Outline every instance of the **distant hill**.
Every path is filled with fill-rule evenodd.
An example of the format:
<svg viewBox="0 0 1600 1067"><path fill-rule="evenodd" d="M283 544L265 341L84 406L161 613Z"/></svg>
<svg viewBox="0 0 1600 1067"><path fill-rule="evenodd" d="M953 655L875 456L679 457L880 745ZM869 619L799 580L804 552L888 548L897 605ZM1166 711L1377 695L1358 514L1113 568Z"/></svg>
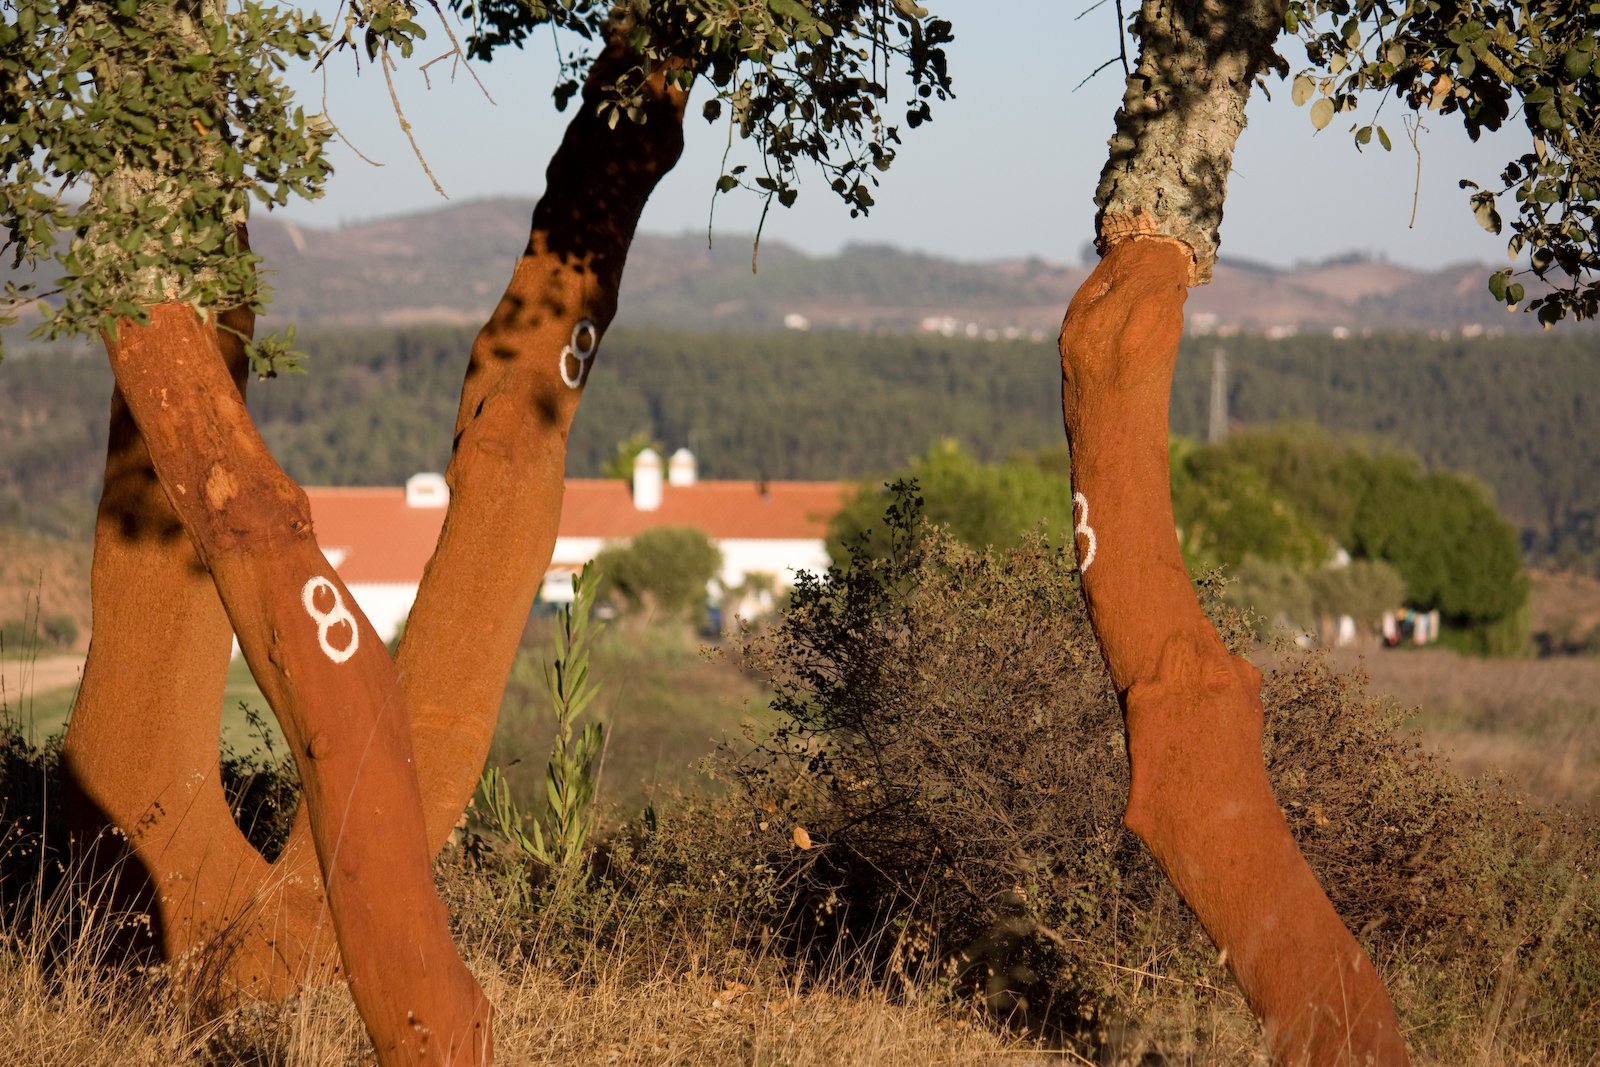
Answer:
<svg viewBox="0 0 1600 1067"><path fill-rule="evenodd" d="M760 242L758 273L750 273L754 241L749 235L720 235L710 248L703 233L676 237L642 234L634 241L624 281L619 324L645 328L762 330L803 323L815 328L995 336L1052 336L1087 268L1031 259L965 263L881 246L850 245L836 256L811 256L774 240ZM252 221L252 241L265 258L276 292L270 322L292 321L302 325L480 323L494 304L525 241L533 202L498 198L323 231L262 216ZM1191 291L1187 310L1191 331L1273 333L1384 330L1463 332L1535 329L1530 316L1509 314L1486 293L1487 266L1462 263L1426 273L1365 257L1349 257L1285 270L1222 259L1211 285Z"/></svg>

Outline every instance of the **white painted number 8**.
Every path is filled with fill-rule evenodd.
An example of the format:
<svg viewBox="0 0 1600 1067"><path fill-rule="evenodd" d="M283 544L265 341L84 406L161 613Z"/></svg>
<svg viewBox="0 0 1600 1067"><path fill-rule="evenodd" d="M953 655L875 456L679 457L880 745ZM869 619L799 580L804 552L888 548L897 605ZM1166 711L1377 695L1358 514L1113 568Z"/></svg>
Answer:
<svg viewBox="0 0 1600 1067"><path fill-rule="evenodd" d="M1089 504L1083 493L1075 492L1073 496L1075 517L1080 505L1082 510L1081 518L1075 519L1074 534L1085 536L1087 543L1080 564L1080 573L1087 571L1095 558L1097 544L1095 532L1089 524Z"/></svg>
<svg viewBox="0 0 1600 1067"><path fill-rule="evenodd" d="M336 664L344 663L355 654L359 646L359 633L355 617L346 606L338 588L327 577L317 576L308 580L302 591L302 603L307 613L317 624L317 636L320 647L330 660ZM349 644L341 649L335 648L329 638L329 629L342 623L350 628ZM316 595L324 589L333 597L333 608L325 613L316 606Z"/></svg>
<svg viewBox="0 0 1600 1067"><path fill-rule="evenodd" d="M559 372L564 382L569 388L576 389L582 385L588 366L598 347L599 338L598 331L591 320L585 318L578 321L573 328L569 345L564 347L559 358ZM568 368L575 364L575 369Z"/></svg>

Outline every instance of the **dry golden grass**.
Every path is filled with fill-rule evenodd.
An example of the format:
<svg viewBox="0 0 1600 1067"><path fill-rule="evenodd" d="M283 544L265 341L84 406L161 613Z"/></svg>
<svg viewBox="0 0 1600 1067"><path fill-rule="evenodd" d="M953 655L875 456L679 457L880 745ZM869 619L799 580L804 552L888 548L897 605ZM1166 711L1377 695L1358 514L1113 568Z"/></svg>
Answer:
<svg viewBox="0 0 1600 1067"><path fill-rule="evenodd" d="M961 1017L949 1007L891 1004L883 994L824 985L746 985L697 966L640 980L625 980L616 972L565 978L536 965L510 966L479 956L473 963L497 1010L498 1062L505 1064L710 1065L751 1064L794 1067L841 1067L855 1064L887 1067L1044 1062L1048 1054ZM5 1062L51 1067L144 1067L182 1062L210 1067L236 1064L332 1067L372 1062L370 1048L348 995L342 988L319 989L282 1003L245 1005L217 1019L199 1019L163 991L159 976L117 976L96 964L90 943L76 946L52 962L28 944L7 936L0 952L0 1038L6 1046Z"/></svg>
<svg viewBox="0 0 1600 1067"><path fill-rule="evenodd" d="M1242 1007L1174 988L1152 997L1150 1018L1118 1024L1098 1059L1091 1060L1069 1049L1047 1048L998 1031L956 1006L894 1003L880 990L830 983L815 985L775 981L748 985L703 966L632 981L615 972L565 977L531 963L520 967L478 956L473 967L497 1009L497 1063L512 1065L648 1067L915 1067L1088 1064L1182 1067L1265 1067L1259 1029ZM218 1018L199 1018L164 992L158 976L117 976L87 960L47 965L42 955L8 937L0 951L0 1039L6 1042L6 1062L43 1067L151 1067L182 1062L201 1067L348 1067L373 1063L371 1050L349 996L342 987L318 988L281 1003L244 1005ZM1506 1049L1488 1038L1468 1061L1416 1058L1417 1067L1498 1067L1512 1064L1545 1067L1581 1067L1570 1054ZM1211 1034L1203 1045L1184 1035ZM678 946L692 956L696 945Z"/></svg>
<svg viewBox="0 0 1600 1067"><path fill-rule="evenodd" d="M1370 677L1369 693L1389 696L1407 709L1410 722L1421 730L1428 747L1446 756L1459 772L1470 776L1504 774L1519 783L1535 801L1558 804L1582 811L1600 811L1600 657L1574 657L1516 660L1471 658L1441 648L1418 651L1380 651L1361 657L1340 653L1335 662L1343 669L1361 667Z"/></svg>

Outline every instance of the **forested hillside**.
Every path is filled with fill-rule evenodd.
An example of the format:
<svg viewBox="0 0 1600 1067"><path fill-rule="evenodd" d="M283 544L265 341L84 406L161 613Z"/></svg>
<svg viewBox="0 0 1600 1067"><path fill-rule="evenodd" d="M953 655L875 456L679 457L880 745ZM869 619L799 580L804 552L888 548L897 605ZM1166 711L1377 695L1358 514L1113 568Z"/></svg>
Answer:
<svg viewBox="0 0 1600 1067"><path fill-rule="evenodd" d="M971 340L922 335L873 336L842 332L692 333L616 331L608 337L571 441L570 474L595 476L620 441L640 432L672 448L687 444L698 454L704 476L726 478L857 478L899 467L939 438L954 438L976 457L989 458L1061 444L1058 360L1051 342ZM1231 417L1243 426L1297 420L1415 450L1427 463L1477 475L1492 489L1502 510L1526 532L1533 556L1594 554L1600 490L1592 465L1600 446L1600 360L1593 334L1556 331L1541 336L1441 340L1395 334L1340 341L1329 336L1190 338L1172 398L1175 431L1204 433L1213 347L1226 346ZM411 473L445 464L470 328L432 326L306 334L307 373L251 384L251 401L266 437L294 475L312 484L395 484ZM101 465L109 375L97 350L15 350L0 371L0 521L50 532L87 536Z"/></svg>

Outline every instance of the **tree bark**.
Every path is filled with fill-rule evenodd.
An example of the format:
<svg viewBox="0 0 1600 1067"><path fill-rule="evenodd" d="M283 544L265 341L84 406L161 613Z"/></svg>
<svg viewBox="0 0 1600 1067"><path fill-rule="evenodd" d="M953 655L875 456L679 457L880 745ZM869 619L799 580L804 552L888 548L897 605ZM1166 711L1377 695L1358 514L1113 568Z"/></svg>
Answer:
<svg viewBox="0 0 1600 1067"><path fill-rule="evenodd" d="M661 69L643 78L644 122L621 118L613 129L600 109L612 84L636 70L639 62L619 35L596 61L577 112L547 170L546 188L533 213L530 237L498 306L474 342L462 392L447 480L452 494L438 545L425 572L396 657L410 714L431 849L444 843L470 798L482 772L520 636L554 550L561 509L567 438L601 338L614 316L625 257L647 198L682 153L685 92ZM306 829L298 824L290 842L298 845Z"/></svg>
<svg viewBox="0 0 1600 1067"><path fill-rule="evenodd" d="M1274 1063L1299 1067L1368 1064L1396 1067L1408 1061L1391 1005L1369 959L1340 921L1294 842L1264 772L1259 672L1226 649L1200 609L1175 537L1168 465L1168 406L1187 286L1210 279L1227 176L1251 81L1272 59L1272 43L1281 28L1281 4L1260 0L1235 6L1194 0L1146 0L1135 26L1142 43L1097 195L1101 262L1071 301L1061 334L1064 420L1071 450L1078 558L1090 619L1123 706L1133 778L1124 821L1143 840L1216 943L1265 1028Z"/></svg>
<svg viewBox="0 0 1600 1067"><path fill-rule="evenodd" d="M278 931L245 929L239 922L254 894L279 889L258 913L270 917L282 894L297 896L305 888L272 880L267 863L239 832L223 792L218 765L219 723L233 634L211 579L161 488L147 449L119 388L112 398L105 482L97 519L91 594L96 626L62 752L65 815L94 875L115 877L126 902L149 910L151 939L192 990L227 995L217 984L249 946L270 948L243 969L255 976L251 992L281 996L296 987L309 945L297 948ZM253 313L238 308L220 316L223 328L213 332L233 387L242 398L245 379L244 341L253 329ZM316 905L321 889L314 881L300 908Z"/></svg>
<svg viewBox="0 0 1600 1067"><path fill-rule="evenodd" d="M272 460L227 372L215 336L186 304L152 306L147 327L124 320L107 346L116 383L143 438L163 491L212 579L253 673L277 716L301 772L303 799L350 987L382 1064L484 1064L490 1060L490 1008L452 946L432 880L403 697L383 644L317 547L304 494Z"/></svg>

